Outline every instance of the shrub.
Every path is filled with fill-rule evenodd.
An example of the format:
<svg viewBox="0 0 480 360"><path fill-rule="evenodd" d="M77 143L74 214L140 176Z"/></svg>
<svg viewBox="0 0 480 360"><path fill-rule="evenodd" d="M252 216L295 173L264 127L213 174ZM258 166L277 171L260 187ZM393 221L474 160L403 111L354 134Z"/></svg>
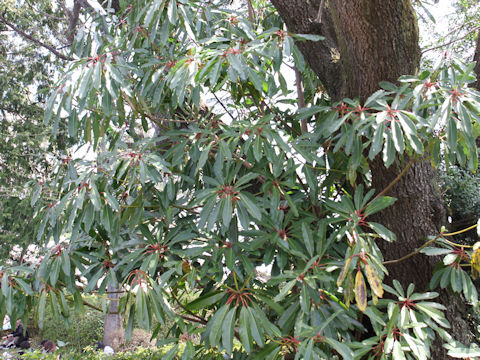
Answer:
<svg viewBox="0 0 480 360"><path fill-rule="evenodd" d="M123 352L113 355L108 355L100 351L94 351L91 347L87 347L86 351L81 352L72 350L63 352L60 351L62 359L75 360L102 360L106 359L113 360L136 360L140 359L145 360L158 360L163 359L167 351L164 349L149 349L139 348L135 351L129 352ZM56 360L58 354L44 354L39 350L28 352L21 356L21 359L38 360Z"/></svg>
<svg viewBox="0 0 480 360"><path fill-rule="evenodd" d="M38 338L33 341L34 345L44 339L48 339L57 342L60 340L66 343L66 349L80 351L84 348L99 341L103 341L103 325L104 313L88 308L82 313L78 313L72 312L69 323L65 323L62 319L56 318L47 306L45 316L45 323L44 328L38 331ZM99 302L95 297L91 297L88 301L95 304Z"/></svg>

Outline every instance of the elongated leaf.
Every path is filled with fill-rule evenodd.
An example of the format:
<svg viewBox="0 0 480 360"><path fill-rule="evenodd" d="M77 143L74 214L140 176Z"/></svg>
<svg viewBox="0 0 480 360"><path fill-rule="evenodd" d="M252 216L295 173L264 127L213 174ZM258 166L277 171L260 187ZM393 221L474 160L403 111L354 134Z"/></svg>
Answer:
<svg viewBox="0 0 480 360"><path fill-rule="evenodd" d="M396 240L396 235L381 224L373 222L369 222L368 225L382 238L387 241L391 242Z"/></svg>
<svg viewBox="0 0 480 360"><path fill-rule="evenodd" d="M356 277L355 280L355 297L357 305L360 311L364 312L366 310L367 306L367 292L365 280L361 271L357 271Z"/></svg>
<svg viewBox="0 0 480 360"><path fill-rule="evenodd" d="M247 353L250 353L253 348L253 339L252 337L249 316L247 312L248 311L246 307L242 307L240 312L239 325L239 334L242 345L245 349Z"/></svg>
<svg viewBox="0 0 480 360"><path fill-rule="evenodd" d="M348 257L346 261L345 262L344 266L341 271L337 279L337 285L339 288L342 284L348 273L348 272L352 258L353 257Z"/></svg>
<svg viewBox="0 0 480 360"><path fill-rule="evenodd" d="M258 220L261 220L262 215L260 209L257 205L255 199L252 198L250 194L244 192L240 192L239 195L240 200L247 210L249 214L253 217Z"/></svg>
<svg viewBox="0 0 480 360"><path fill-rule="evenodd" d="M235 323L235 319L236 307L232 307L225 317L222 327L222 342L227 354L231 354L233 346L234 327Z"/></svg>
<svg viewBox="0 0 480 360"><path fill-rule="evenodd" d="M209 321L209 323L212 322L210 330L209 339L211 345L213 346L217 346L219 342L220 338L222 334L222 327L224 319L230 307L228 304L226 304L220 308Z"/></svg>
<svg viewBox="0 0 480 360"><path fill-rule="evenodd" d="M375 294L377 297L382 298L383 296L383 291L382 284L374 268L367 262L367 264L365 264L365 272L371 289Z"/></svg>
<svg viewBox="0 0 480 360"><path fill-rule="evenodd" d="M279 302L283 300L287 295L296 283L297 280L295 279L290 281L282 288L282 289L279 294L278 294L275 296L274 301Z"/></svg>
<svg viewBox="0 0 480 360"><path fill-rule="evenodd" d="M47 297L46 291L42 291L40 297L38 308L38 317L39 325L40 329L43 329L45 314L45 309Z"/></svg>
<svg viewBox="0 0 480 360"><path fill-rule="evenodd" d="M331 338L325 337L324 341L328 344L340 354L344 360L352 360L354 359L353 352L349 349L347 345Z"/></svg>
<svg viewBox="0 0 480 360"><path fill-rule="evenodd" d="M217 303L225 296L225 292L216 291L215 292L209 293L194 300L185 306L188 309L193 311L198 310L204 309L212 305Z"/></svg>
<svg viewBox="0 0 480 360"><path fill-rule="evenodd" d="M308 227L306 223L302 222L302 232L304 243L310 256L314 256L314 248L313 235L310 228Z"/></svg>
<svg viewBox="0 0 480 360"><path fill-rule="evenodd" d="M365 216L368 216L376 213L394 204L396 200L397 199L392 197L386 196L382 196L371 201L365 210Z"/></svg>
<svg viewBox="0 0 480 360"><path fill-rule="evenodd" d="M258 316L254 316L253 311L251 307L247 307L250 325L250 328L253 338L257 344L261 347L263 347L265 343L264 342L264 337L261 333L261 327L259 326L260 322Z"/></svg>

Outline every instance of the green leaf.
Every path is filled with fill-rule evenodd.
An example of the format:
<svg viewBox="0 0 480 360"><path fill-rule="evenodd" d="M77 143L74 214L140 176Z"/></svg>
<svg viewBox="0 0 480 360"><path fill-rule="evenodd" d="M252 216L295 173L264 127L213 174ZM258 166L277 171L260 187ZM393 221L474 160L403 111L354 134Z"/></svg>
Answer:
<svg viewBox="0 0 480 360"><path fill-rule="evenodd" d="M212 322L210 330L209 339L211 346L218 346L220 338L222 334L222 327L224 319L228 311L230 306L226 304L219 309L218 309L209 321L209 323Z"/></svg>
<svg viewBox="0 0 480 360"><path fill-rule="evenodd" d="M233 210L232 203L232 199L230 196L222 200L223 207L222 214L222 222L223 220L222 226L226 229L229 227L231 220L233 216L232 211Z"/></svg>
<svg viewBox="0 0 480 360"><path fill-rule="evenodd" d="M302 225L302 232L304 243L311 258L314 254L314 248L313 235L311 231L311 230L305 222L303 222Z"/></svg>
<svg viewBox="0 0 480 360"><path fill-rule="evenodd" d="M253 340L251 332L251 328L249 318L247 307L242 307L240 312L239 325L239 334L242 345L247 353L251 352L253 348Z"/></svg>
<svg viewBox="0 0 480 360"><path fill-rule="evenodd" d="M173 25L176 25L177 19L177 1L175 0L170 0L168 6L167 10L167 14L169 22Z"/></svg>
<svg viewBox="0 0 480 360"><path fill-rule="evenodd" d="M396 235L381 224L373 222L368 222L369 227L377 233L382 238L387 241L391 242L396 240Z"/></svg>
<svg viewBox="0 0 480 360"><path fill-rule="evenodd" d="M218 303L225 295L225 293L220 291L213 291L215 292L208 293L194 300L186 305L185 306L186 309L193 311L201 310L210 307L210 306Z"/></svg>
<svg viewBox="0 0 480 360"><path fill-rule="evenodd" d="M392 136L395 148L399 154L403 154L405 147L404 140L402 131L398 122L394 121L392 127Z"/></svg>
<svg viewBox="0 0 480 360"><path fill-rule="evenodd" d="M427 305L430 304L434 304L436 303L427 303L423 302L425 303L418 303L416 304L416 308L420 311L424 313L431 318L440 325L446 328L450 328L450 324L449 323L445 318L444 314L439 310L431 305Z"/></svg>
<svg viewBox="0 0 480 360"><path fill-rule="evenodd" d="M257 321L261 320L259 318L254 316L252 312L252 308L248 307L247 306L247 311L249 318L250 328L253 338L257 344L261 347L263 347L265 343L264 344L264 339L262 335L261 334L261 328L257 322Z"/></svg>
<svg viewBox="0 0 480 360"><path fill-rule="evenodd" d="M331 338L327 337L324 338L325 343L329 344L329 345L341 355L344 360L353 360L354 356L352 350L345 345L345 344Z"/></svg>
<svg viewBox="0 0 480 360"><path fill-rule="evenodd" d="M428 256L436 256L449 254L453 251L450 249L443 248L425 247L420 252Z"/></svg>
<svg viewBox="0 0 480 360"><path fill-rule="evenodd" d="M118 212L119 210L120 212L120 206L116 198L111 195L108 191L105 191L104 195L108 203L112 208L114 210Z"/></svg>
<svg viewBox="0 0 480 360"><path fill-rule="evenodd" d="M227 354L232 354L233 342L234 331L235 319L236 307L233 307L228 313L225 317L222 328L222 342Z"/></svg>
<svg viewBox="0 0 480 360"><path fill-rule="evenodd" d="M368 216L376 213L394 204L397 199L392 197L387 196L384 196L376 198L369 203L365 210L365 216Z"/></svg>
<svg viewBox="0 0 480 360"><path fill-rule="evenodd" d="M405 354L402 349L401 345L399 341L395 340L393 344L393 350L392 354L393 356L393 360L406 360Z"/></svg>
<svg viewBox="0 0 480 360"><path fill-rule="evenodd" d="M370 160L373 160L377 154L381 151L383 144L383 142L385 127L384 123L382 122L375 128L373 139L371 147L370 145L369 156Z"/></svg>
<svg viewBox="0 0 480 360"><path fill-rule="evenodd" d="M296 116L297 120L301 120L309 118L316 114L320 112L323 108L319 106L313 106L311 107L298 109L297 114Z"/></svg>
<svg viewBox="0 0 480 360"><path fill-rule="evenodd" d="M415 293L409 297L411 301L429 300L438 297L439 294L436 292L427 292L423 293Z"/></svg>
<svg viewBox="0 0 480 360"><path fill-rule="evenodd" d="M449 150L453 153L456 151L457 145L458 133L456 121L453 116L451 116L448 121L447 126L447 142Z"/></svg>
<svg viewBox="0 0 480 360"><path fill-rule="evenodd" d="M280 292L280 293L275 296L273 300L276 302L279 302L283 300L291 290L296 283L298 281L295 279L286 283L285 285Z"/></svg>
<svg viewBox="0 0 480 360"><path fill-rule="evenodd" d="M255 200L252 195L249 194L245 192L240 192L239 194L240 202L244 205L248 212L251 216L258 220L261 220L261 216L262 217L260 208L257 205Z"/></svg>
<svg viewBox="0 0 480 360"><path fill-rule="evenodd" d="M458 342L454 342L453 344L449 344L444 346L445 347L449 350L448 355L454 358L459 358L463 359L466 358L471 358L480 357L480 349L477 344L472 344L474 345L469 348L465 347L464 345Z"/></svg>
<svg viewBox="0 0 480 360"><path fill-rule="evenodd" d="M263 82L261 78L257 73L256 71L250 68L248 70L248 75L250 80L256 89L260 94L263 93Z"/></svg>
<svg viewBox="0 0 480 360"><path fill-rule="evenodd" d="M38 308L38 314L39 328L43 330L45 315L46 298L47 296L46 291L42 291L40 297Z"/></svg>
<svg viewBox="0 0 480 360"><path fill-rule="evenodd" d="M30 285L26 283L23 279L19 278L15 278L15 280L20 287L26 295L33 295L33 291Z"/></svg>
<svg viewBox="0 0 480 360"><path fill-rule="evenodd" d="M295 39L312 41L315 42L326 39L325 38L325 37L319 35L309 34L292 34L292 35Z"/></svg>
<svg viewBox="0 0 480 360"><path fill-rule="evenodd" d="M93 205L96 211L100 211L102 204L101 198L99 193L95 184L91 184L90 198Z"/></svg>

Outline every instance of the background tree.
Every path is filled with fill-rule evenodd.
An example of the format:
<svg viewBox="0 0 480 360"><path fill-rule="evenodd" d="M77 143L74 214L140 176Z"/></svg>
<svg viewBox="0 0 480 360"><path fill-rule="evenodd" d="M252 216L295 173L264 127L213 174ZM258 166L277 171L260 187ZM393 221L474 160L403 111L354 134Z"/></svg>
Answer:
<svg viewBox="0 0 480 360"><path fill-rule="evenodd" d="M224 2L180 1L139 2L129 5L120 1L117 13L102 12L101 7L72 43L72 60L47 103L46 120L67 126L69 135L92 143L99 153L93 162L69 159L55 169L55 183L35 187L38 194L54 193L57 198L45 207L39 235L57 242L38 267L3 275L1 300L10 316L20 316L33 306L41 323L47 302L59 316L69 317L68 295L81 308L82 300L75 275L78 270L87 281L81 291L104 293L110 285L126 291L118 309L127 315L126 330L130 333L135 318L142 327L154 329L154 335L167 319L173 319L172 335L185 343L182 358L218 356L215 348L242 358L382 358L442 358L442 348L433 346L436 336L446 342L449 355L461 357L477 353L460 345L443 329L449 326L442 313L445 307L432 301L438 293L414 293L413 279L421 289L429 279L391 270L392 287L382 283L386 270L382 252L389 256L392 248L424 253L445 256L430 284L462 294L469 304L478 304L476 289L462 265L468 260L475 278L478 271L478 253L448 240L453 235L440 230L441 208L430 162L437 165L442 159L476 168L478 159L472 128L478 127L478 93L470 88L473 66L456 61L414 75L420 58L415 18L410 2L343 4L339 2L316 3L273 1L280 14L294 34L285 31L275 9L266 2L255 3L244 12L227 7ZM283 62L295 65L304 82L303 102L290 98L291 90L281 70ZM271 266L270 276L257 276L258 266ZM211 112L201 105L202 95L213 100ZM372 327L368 333L361 321L366 315ZM239 340L243 348L233 351L233 337ZM176 343L167 357L173 358L180 347ZM200 333L200 345L192 340ZM317 14L316 19L307 19L307 14Z"/></svg>
<svg viewBox="0 0 480 360"><path fill-rule="evenodd" d="M75 142L77 147L84 143L81 139L68 139L67 128L62 124L54 124L54 135L51 126L44 126L44 113L46 97L58 74L58 67L69 58L68 53L76 34L77 28L87 21L91 7L86 1L75 0L71 9L61 1L47 1L2 2L0 19L0 95L2 99L0 116L3 141L0 144L0 238L1 246L0 261L22 263L29 244L39 244L36 234L39 223L35 218L35 210L31 203L32 199L26 187L29 182L47 184L52 181L50 174L57 159L64 161L70 157L69 153ZM106 334L119 334L121 330L119 314L107 314L105 320ZM43 194L41 201L44 205L49 203L54 195ZM19 245L18 254L12 253L12 247ZM37 192L33 197L33 201L41 195ZM116 326L109 326L112 317Z"/></svg>
<svg viewBox="0 0 480 360"><path fill-rule="evenodd" d="M0 240L2 245L0 256L1 262L9 260L9 255L14 245L19 245L21 250L17 259L21 262L27 246L35 242L36 236L35 232L34 211L30 203L29 191L24 187L28 181L48 182L48 176L51 166L47 160L47 154L66 146L56 143L51 134L51 128L43 125L43 116L48 89L52 86L58 61L47 49L22 36L18 31L23 32L34 33L39 41L50 41L60 29L61 19L58 12L55 14L51 1L25 2L20 6L11 1L2 2L0 20L0 125L2 140L0 144Z"/></svg>

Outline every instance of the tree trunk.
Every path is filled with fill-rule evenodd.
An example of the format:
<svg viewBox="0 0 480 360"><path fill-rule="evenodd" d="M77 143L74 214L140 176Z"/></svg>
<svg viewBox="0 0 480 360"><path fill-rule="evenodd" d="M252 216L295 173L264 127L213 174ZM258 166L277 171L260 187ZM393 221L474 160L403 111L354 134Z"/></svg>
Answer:
<svg viewBox="0 0 480 360"><path fill-rule="evenodd" d="M319 78L333 101L338 101L345 97L365 99L379 88L378 83L382 81L395 82L400 75L416 73L419 65L420 55L416 17L410 0L329 0L325 1L285 0L271 0L291 32L298 33L310 33L324 36L325 40L317 42L297 42L298 46L308 63ZM398 240L393 244L378 242L386 260L397 259L424 244L424 236L437 234L445 217L443 202L436 181L437 175L429 161L418 161L413 164L402 178L387 194L398 199L395 205L381 212L374 220L383 224L397 235ZM391 276L386 281L397 279L403 284L415 283L418 291L425 290L431 277L433 268L438 259L417 255L404 262L387 267ZM379 192L399 175L409 158L404 159L404 164L395 163L386 170L379 155L369 164L372 176L372 187ZM447 317L453 325L451 334L459 341L470 344L468 323L459 319L453 296L445 292L439 300L448 307ZM436 344L431 359L448 359L441 346ZM325 6L319 11L320 4Z"/></svg>
<svg viewBox="0 0 480 360"><path fill-rule="evenodd" d="M108 298L110 301L108 313L105 315L104 324L104 337L103 341L105 345L111 346L115 351L118 351L119 347L124 343L124 339L122 323L122 317L118 311L120 295L118 288L110 285L107 288Z"/></svg>
<svg viewBox="0 0 480 360"><path fill-rule="evenodd" d="M477 33L476 46L474 55L473 59L476 63L475 68L474 66L474 71L477 77L477 78L476 82L471 85L478 90L480 90L480 29Z"/></svg>

